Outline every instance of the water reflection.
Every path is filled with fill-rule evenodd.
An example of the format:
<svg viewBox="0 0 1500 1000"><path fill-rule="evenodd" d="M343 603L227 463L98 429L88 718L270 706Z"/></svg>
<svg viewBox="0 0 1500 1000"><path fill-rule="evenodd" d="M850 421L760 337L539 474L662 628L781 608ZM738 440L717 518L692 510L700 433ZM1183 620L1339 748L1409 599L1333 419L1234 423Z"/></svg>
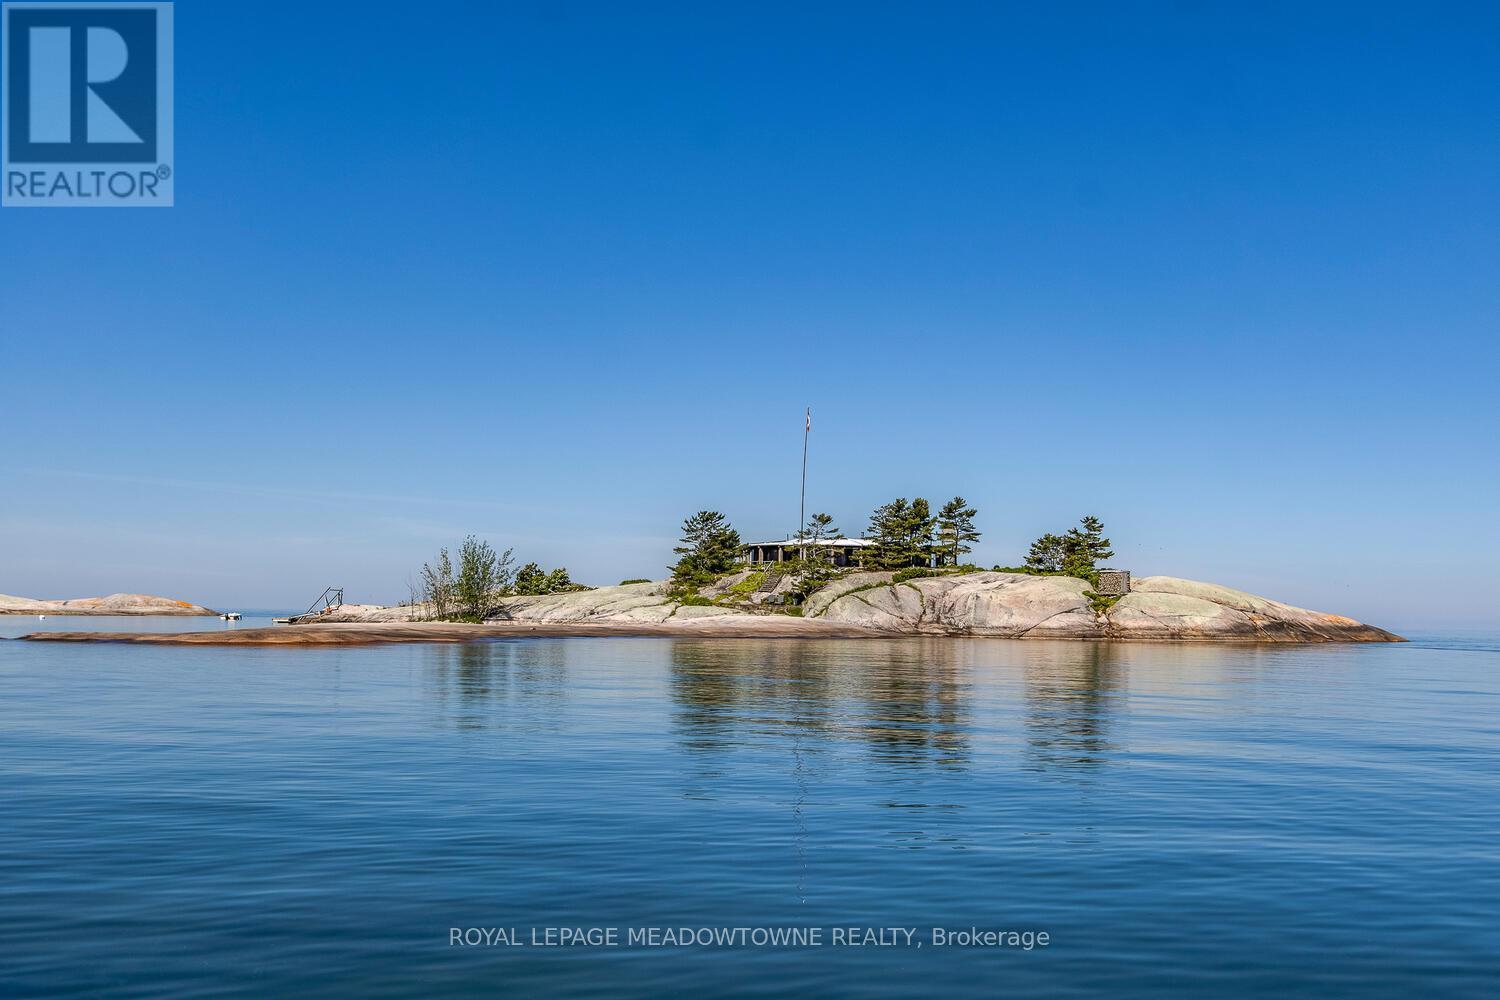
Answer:
<svg viewBox="0 0 1500 1000"><path fill-rule="evenodd" d="M197 648L0 642L0 747L6 806L0 829L0 941L11 995L351 992L545 995L868 992L895 995L1096 995L1107 982L1126 1000L1183 992L1181 983L1287 997L1493 994L1495 961L1500 676L1492 653L1409 647L1233 647L943 640L731 642L579 638L452 646ZM1036 927L1057 933L1051 951L859 949L448 949L447 925L496 925Z"/></svg>
<svg viewBox="0 0 1500 1000"><path fill-rule="evenodd" d="M563 641L508 641L425 646L424 651L429 691L435 696L449 724L461 729L505 728L515 724L534 724L552 717L543 707L549 701L560 705L567 695L567 656Z"/></svg>
<svg viewBox="0 0 1500 1000"><path fill-rule="evenodd" d="M1248 649L1226 658L1222 650L1183 646L933 638L884 640L542 639L422 647L421 663L442 724L467 729L555 726L565 710L587 714L620 703L660 720L700 781L688 794L711 794L718 781L734 773L733 753L791 750L790 775L804 784L850 751L892 770L960 773L974 769L977 757L993 763L1010 756L1012 768L1046 776L1085 780L1127 752L1121 720L1129 715L1131 700L1170 698L1181 712L1244 710L1274 695L1280 652Z"/></svg>
<svg viewBox="0 0 1500 1000"><path fill-rule="evenodd" d="M671 647L670 685L681 746L695 752L719 751L766 739L811 739L810 747L829 740L853 740L865 745L877 761L896 766L927 766L961 769L969 762L969 716L953 643L941 641L867 642L676 640Z"/></svg>
<svg viewBox="0 0 1500 1000"><path fill-rule="evenodd" d="M1114 715L1119 712L1126 681L1126 666L1122 648L1111 644L1081 643L1067 656L1040 656L1027 660L1022 668L1024 679L1026 753L1030 766L1069 774L1103 767L1116 749L1109 736Z"/></svg>

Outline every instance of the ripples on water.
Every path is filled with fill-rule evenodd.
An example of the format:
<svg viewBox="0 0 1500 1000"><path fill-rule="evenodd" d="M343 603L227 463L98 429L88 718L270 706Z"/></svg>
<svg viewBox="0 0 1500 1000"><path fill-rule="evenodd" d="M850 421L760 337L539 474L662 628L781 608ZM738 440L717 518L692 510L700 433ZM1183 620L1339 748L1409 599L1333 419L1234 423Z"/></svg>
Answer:
<svg viewBox="0 0 1500 1000"><path fill-rule="evenodd" d="M875 641L575 639L353 649L212 649L0 643L0 992L47 994L711 994L1341 996L1494 995L1500 896L1496 642L1472 636L1395 646L1233 647L912 639ZM1035 951L908 949L458 949L447 946L449 926L607 926L936 926L1047 930L1053 944ZM79 623L4 622L5 634Z"/></svg>

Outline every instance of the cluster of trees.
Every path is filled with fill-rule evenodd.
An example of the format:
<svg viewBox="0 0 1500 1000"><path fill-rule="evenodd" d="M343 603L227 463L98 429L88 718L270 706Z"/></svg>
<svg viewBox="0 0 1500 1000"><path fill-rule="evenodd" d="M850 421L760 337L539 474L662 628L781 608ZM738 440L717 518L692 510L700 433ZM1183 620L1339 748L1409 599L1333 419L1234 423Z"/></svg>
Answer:
<svg viewBox="0 0 1500 1000"><path fill-rule="evenodd" d="M412 604L426 604L433 618L441 620L481 621L500 605L506 596L555 593L580 588L571 581L564 567L546 573L534 561L513 572L513 549L497 552L488 542L469 535L460 544L456 568L448 549L441 549L435 561L423 564L418 580L411 587Z"/></svg>
<svg viewBox="0 0 1500 1000"><path fill-rule="evenodd" d="M566 568L561 566L549 572L543 570L536 562L529 562L516 571L514 578L514 592L518 595L541 595L566 592L579 589L579 585L573 583Z"/></svg>
<svg viewBox="0 0 1500 1000"><path fill-rule="evenodd" d="M1032 543L1025 561L1026 570L1036 573L1058 573L1088 579L1096 578L1099 562L1114 556L1110 540L1104 536L1102 522L1095 516L1085 516L1080 520L1080 524L1061 535L1046 533Z"/></svg>
<svg viewBox="0 0 1500 1000"><path fill-rule="evenodd" d="M976 509L959 495L944 504L934 516L927 499L919 497L909 502L904 498L898 498L877 508L872 514L865 537L875 543L865 561L866 567L888 569L928 565L934 561L940 566L958 566L982 535L975 527Z"/></svg>
<svg viewBox="0 0 1500 1000"><path fill-rule="evenodd" d="M865 538L875 542L864 559L866 567L896 569L915 566L958 566L981 536L975 525L977 510L961 497L953 497L934 514L927 500L919 497L911 501L900 497L874 510ZM679 557L671 569L675 589L686 591L712 583L716 578L737 568L741 559L741 538L721 512L702 510L683 521L681 542L673 551ZM819 543L846 537L835 525L833 516L825 512L814 513L793 538L809 543L792 557L788 570L800 579L802 590L811 591L836 573L833 551Z"/></svg>

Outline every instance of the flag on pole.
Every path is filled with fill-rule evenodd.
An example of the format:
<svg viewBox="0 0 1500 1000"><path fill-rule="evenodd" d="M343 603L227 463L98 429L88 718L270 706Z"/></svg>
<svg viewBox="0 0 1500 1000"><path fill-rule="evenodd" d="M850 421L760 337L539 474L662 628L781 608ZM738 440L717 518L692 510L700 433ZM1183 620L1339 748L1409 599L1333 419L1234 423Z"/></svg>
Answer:
<svg viewBox="0 0 1500 1000"><path fill-rule="evenodd" d="M806 421L805 432L810 432L811 425L810 412L810 408L808 408L806 412Z"/></svg>

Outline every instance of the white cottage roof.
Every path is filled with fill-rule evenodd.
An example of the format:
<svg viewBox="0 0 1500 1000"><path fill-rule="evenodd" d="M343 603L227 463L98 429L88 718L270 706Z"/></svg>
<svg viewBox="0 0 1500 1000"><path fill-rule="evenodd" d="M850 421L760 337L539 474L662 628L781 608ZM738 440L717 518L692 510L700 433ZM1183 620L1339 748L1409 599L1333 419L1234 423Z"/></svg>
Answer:
<svg viewBox="0 0 1500 1000"><path fill-rule="evenodd" d="M777 546L788 547L809 546L846 547L862 547L871 546L876 543L868 539L850 538L843 538L812 540L805 540L792 538L778 540L762 541L755 541L743 543L742 547L760 547Z"/></svg>

